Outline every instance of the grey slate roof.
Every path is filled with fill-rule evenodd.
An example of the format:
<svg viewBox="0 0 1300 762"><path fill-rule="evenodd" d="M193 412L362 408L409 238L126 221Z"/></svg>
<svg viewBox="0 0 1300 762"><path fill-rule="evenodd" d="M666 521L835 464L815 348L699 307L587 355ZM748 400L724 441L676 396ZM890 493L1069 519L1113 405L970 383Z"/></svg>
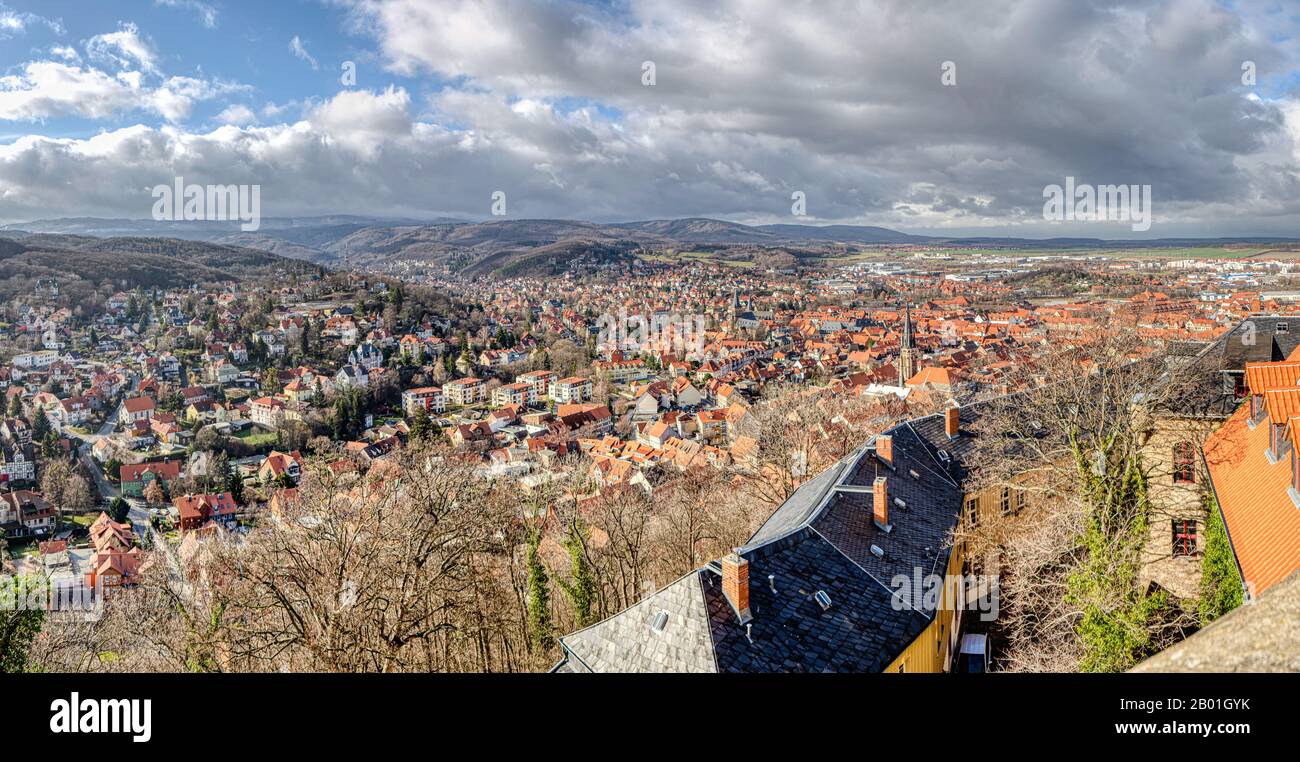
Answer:
<svg viewBox="0 0 1300 762"><path fill-rule="evenodd" d="M897 606L889 589L872 578L814 530L805 528L789 536L749 553L751 628L741 625L722 591L720 575L708 570L704 589L719 672L880 672L929 624L923 615ZM824 610L814 597L821 590L830 596L830 607Z"/></svg>
<svg viewBox="0 0 1300 762"><path fill-rule="evenodd" d="M1247 318L1214 342L1214 354L1221 359L1220 370L1243 369L1246 362L1275 361L1283 360L1300 346L1300 318L1281 316L1255 315ZM1277 329L1284 326L1282 332Z"/></svg>
<svg viewBox="0 0 1300 762"><path fill-rule="evenodd" d="M879 583L889 585L898 574L909 578L944 573L950 553L950 538L959 516L963 495L961 490L931 457L922 442L908 426L900 426L893 433L894 469L872 456L861 459L846 483L868 486L879 476L886 476L889 490L891 531L886 532L874 524L871 494L838 493L812 523L813 528ZM878 557L870 551L873 544L884 551L883 557ZM902 498L907 507L893 505L894 498ZM933 616L934 611L922 610L927 617Z"/></svg>
<svg viewBox="0 0 1300 762"><path fill-rule="evenodd" d="M704 599L701 592L700 571L694 571L612 617L560 638L567 658L554 671L599 672L717 672L709 637ZM651 625L659 612L668 612L663 631L655 631Z"/></svg>
<svg viewBox="0 0 1300 762"><path fill-rule="evenodd" d="M849 466L856 453L838 462L799 487L794 494L778 507L751 538L745 547L750 548L770 542L794 531L808 522L831 487L845 468Z"/></svg>
<svg viewBox="0 0 1300 762"><path fill-rule="evenodd" d="M561 638L566 657L553 671L873 672L886 668L929 624L935 612L897 593L895 575L942 574L949 558L951 537L962 507L959 455L969 453L972 434L967 428L951 441L944 433L942 415L900 424L888 432L893 438L893 465L887 465L876 456L873 440L800 487L737 552L749 563L750 620L743 624L722 591L720 572L714 564L696 571L610 619ZM869 487L879 475L889 479L891 531L875 526L870 494L834 489L839 486ZM649 626L658 612L668 611L668 625L658 634ZM824 608L814 598L819 590L830 596L830 608ZM883 558L871 553L873 544L883 550ZM893 504L895 496L905 501L905 508ZM950 453L946 463L937 453Z"/></svg>

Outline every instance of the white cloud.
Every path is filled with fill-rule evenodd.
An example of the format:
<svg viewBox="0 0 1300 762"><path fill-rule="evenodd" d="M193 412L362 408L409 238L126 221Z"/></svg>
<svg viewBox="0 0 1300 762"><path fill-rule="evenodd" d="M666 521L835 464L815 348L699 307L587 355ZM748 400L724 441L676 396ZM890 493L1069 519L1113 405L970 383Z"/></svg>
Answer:
<svg viewBox="0 0 1300 762"><path fill-rule="evenodd" d="M227 107L216 116L216 120L222 124L233 125L245 125L256 124L258 120L256 113L246 105L239 104L235 104Z"/></svg>
<svg viewBox="0 0 1300 762"><path fill-rule="evenodd" d="M314 71L319 69L318 61L307 51L304 42L296 34L291 40L289 44L289 50L298 58L308 63Z"/></svg>
<svg viewBox="0 0 1300 762"><path fill-rule="evenodd" d="M199 0L155 0L155 5L190 10L197 14L205 27L213 28L217 25L218 11L214 6Z"/></svg>
<svg viewBox="0 0 1300 762"><path fill-rule="evenodd" d="M31 121L67 115L74 115L92 118L102 118L133 107L135 103L136 91L131 85L97 70L48 61L27 63L20 74L0 77L0 120Z"/></svg>
<svg viewBox="0 0 1300 762"><path fill-rule="evenodd" d="M53 46L49 51L52 56L71 62L79 62L81 58L80 54L72 46Z"/></svg>
<svg viewBox="0 0 1300 762"><path fill-rule="evenodd" d="M157 72L157 56L149 42L141 35L137 26L133 22L120 23L118 31L93 36L85 42L85 49L90 59L126 68L137 66L142 70L149 73Z"/></svg>
<svg viewBox="0 0 1300 762"><path fill-rule="evenodd" d="M25 33L30 26L38 24L48 27L54 34L61 35L65 33L65 29L59 20L51 19L30 12L18 12L11 10L4 4L0 2L0 39L7 39Z"/></svg>
<svg viewBox="0 0 1300 762"><path fill-rule="evenodd" d="M246 87L237 84L183 77L170 77L155 87L146 86L141 71L125 71L110 75L98 69L52 61L36 61L25 64L20 74L0 77L0 120L17 121L38 121L59 116L76 116L93 119L105 119L121 113L141 110L157 114L169 121L179 121L189 117L194 103L245 91Z"/></svg>

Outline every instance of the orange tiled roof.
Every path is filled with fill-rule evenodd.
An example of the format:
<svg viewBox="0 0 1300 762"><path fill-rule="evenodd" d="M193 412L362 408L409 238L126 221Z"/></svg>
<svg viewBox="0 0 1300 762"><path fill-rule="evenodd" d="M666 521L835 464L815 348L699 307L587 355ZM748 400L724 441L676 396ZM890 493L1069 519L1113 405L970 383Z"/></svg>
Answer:
<svg viewBox="0 0 1300 762"><path fill-rule="evenodd" d="M1269 444L1269 427L1261 425L1252 428L1248 425L1249 405L1242 405L1222 427L1207 439L1204 450L1206 461L1232 544L1246 582L1252 586L1256 595L1300 567L1300 512L1288 494L1292 477L1289 457L1272 464L1266 454Z"/></svg>
<svg viewBox="0 0 1300 762"><path fill-rule="evenodd" d="M1265 406L1271 422L1275 425L1284 425L1291 417L1300 416L1300 388L1294 388L1271 389L1264 392L1264 398Z"/></svg>
<svg viewBox="0 0 1300 762"><path fill-rule="evenodd" d="M1252 394L1261 394L1270 389L1295 387L1300 376L1300 362L1255 362L1247 363L1245 369L1247 387Z"/></svg>

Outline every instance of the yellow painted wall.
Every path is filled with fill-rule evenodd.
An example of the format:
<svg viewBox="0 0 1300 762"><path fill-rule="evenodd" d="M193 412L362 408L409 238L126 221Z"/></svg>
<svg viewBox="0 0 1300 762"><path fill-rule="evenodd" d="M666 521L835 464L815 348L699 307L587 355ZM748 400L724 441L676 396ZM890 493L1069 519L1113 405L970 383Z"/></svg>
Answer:
<svg viewBox="0 0 1300 762"><path fill-rule="evenodd" d="M886 672L943 672L947 670L954 642L954 622L957 613L952 598L955 592L945 583L939 609L930 625L887 667ZM947 579L952 579L957 575L961 575L964 567L964 551L959 545L952 550L945 573Z"/></svg>

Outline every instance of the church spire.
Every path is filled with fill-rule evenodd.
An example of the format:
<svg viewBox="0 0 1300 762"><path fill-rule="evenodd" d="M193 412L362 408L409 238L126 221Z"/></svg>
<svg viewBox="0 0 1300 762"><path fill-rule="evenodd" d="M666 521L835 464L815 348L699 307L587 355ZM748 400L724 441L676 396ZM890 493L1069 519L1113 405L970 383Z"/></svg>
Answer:
<svg viewBox="0 0 1300 762"><path fill-rule="evenodd" d="M902 349L909 350L914 349L910 313L910 303L905 306L905 317L903 329L902 345Z"/></svg>
<svg viewBox="0 0 1300 762"><path fill-rule="evenodd" d="M904 321L898 361L897 365L898 375L897 385L901 387L916 373L916 356L910 316L910 304L906 304Z"/></svg>

